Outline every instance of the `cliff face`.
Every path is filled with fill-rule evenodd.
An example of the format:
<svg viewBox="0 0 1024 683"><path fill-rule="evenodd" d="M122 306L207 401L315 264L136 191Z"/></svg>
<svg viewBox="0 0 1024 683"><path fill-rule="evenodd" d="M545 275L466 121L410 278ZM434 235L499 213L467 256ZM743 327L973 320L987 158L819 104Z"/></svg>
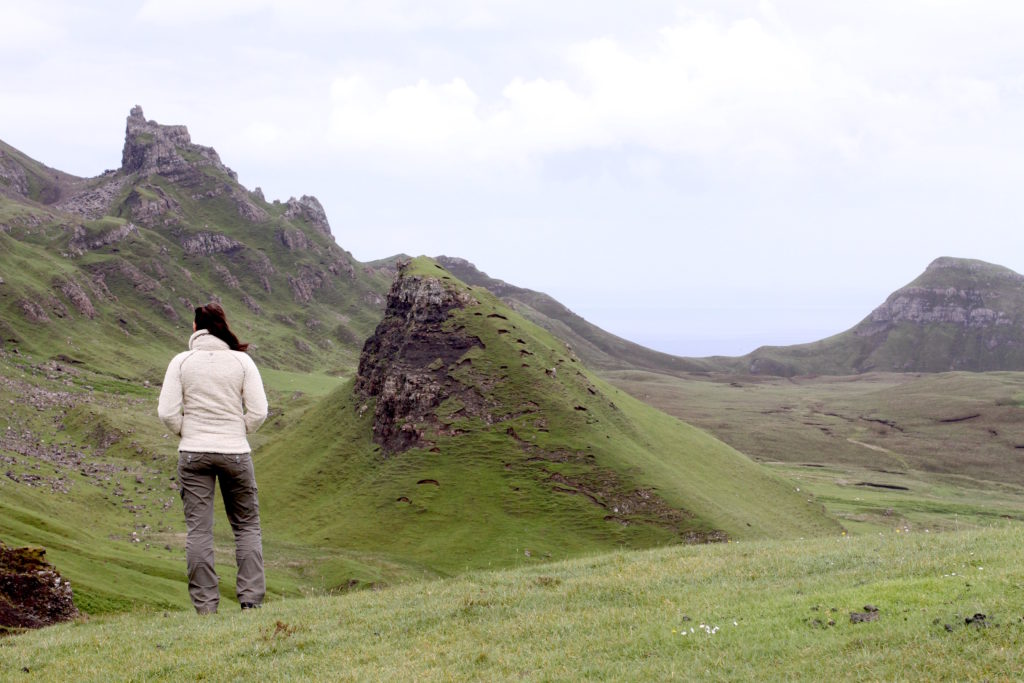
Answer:
<svg viewBox="0 0 1024 683"><path fill-rule="evenodd" d="M374 439L389 452L397 452L429 444L429 436L422 427L426 424L439 427L434 410L448 397L468 398L471 392L448 375L448 368L470 348L483 345L481 339L445 325L451 310L476 305L478 301L465 291L446 288L440 279L407 275L403 264L387 297L385 317L363 347L356 382L356 392L365 399L375 398ZM468 406L479 402L469 399Z"/></svg>
<svg viewBox="0 0 1024 683"><path fill-rule="evenodd" d="M978 330L1000 326L1012 326L1024 292L1024 276L1004 268L965 259L941 258L933 262L919 279L894 293L854 330L855 334L866 336L882 332L901 322L907 322L919 325L936 324L949 324Z"/></svg>

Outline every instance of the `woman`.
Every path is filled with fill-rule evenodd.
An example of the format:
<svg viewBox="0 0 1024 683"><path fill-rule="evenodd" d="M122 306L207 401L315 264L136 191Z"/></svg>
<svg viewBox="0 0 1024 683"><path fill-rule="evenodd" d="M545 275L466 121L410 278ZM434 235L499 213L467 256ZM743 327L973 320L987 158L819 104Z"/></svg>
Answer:
<svg viewBox="0 0 1024 683"><path fill-rule="evenodd" d="M196 309L189 350L176 355L168 366L159 398L158 416L170 430L181 437L179 445L178 476L187 528L186 553L190 596L196 611L201 614L216 613L219 601L218 578L214 568L213 537L213 505L215 481L219 481L227 515L235 535L237 574L237 596L243 610L259 607L265 595L265 585L257 491L247 434L256 431L267 417L268 405L259 370L246 352L249 344L242 344L228 326L224 310L215 302Z"/></svg>

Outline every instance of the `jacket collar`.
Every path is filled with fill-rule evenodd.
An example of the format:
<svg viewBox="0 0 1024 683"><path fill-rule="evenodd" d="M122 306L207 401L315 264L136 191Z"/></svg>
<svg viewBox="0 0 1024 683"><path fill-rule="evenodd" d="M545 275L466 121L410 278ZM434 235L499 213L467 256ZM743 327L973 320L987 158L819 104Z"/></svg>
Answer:
<svg viewBox="0 0 1024 683"><path fill-rule="evenodd" d="M201 329L194 332L189 339L189 350L228 350L229 347L227 343L211 334L205 329Z"/></svg>

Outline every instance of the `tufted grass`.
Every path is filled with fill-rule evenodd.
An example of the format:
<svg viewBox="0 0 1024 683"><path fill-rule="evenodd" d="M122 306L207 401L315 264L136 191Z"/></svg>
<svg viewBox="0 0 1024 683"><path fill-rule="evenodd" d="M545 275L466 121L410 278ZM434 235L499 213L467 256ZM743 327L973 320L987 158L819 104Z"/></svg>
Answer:
<svg viewBox="0 0 1024 683"><path fill-rule="evenodd" d="M818 681L825 680L1016 680L1024 663L1024 576L1024 529L1015 523L969 532L934 534L888 534L785 541L762 541L610 553L533 567L481 572L334 597L276 600L257 612L226 610L207 618L181 613L122 615L63 625L0 641L0 676L5 680L216 680L413 680L424 681L513 680L545 681L600 680ZM865 605L877 607L877 621L851 623L850 612L863 612ZM980 612L986 628L964 622Z"/></svg>

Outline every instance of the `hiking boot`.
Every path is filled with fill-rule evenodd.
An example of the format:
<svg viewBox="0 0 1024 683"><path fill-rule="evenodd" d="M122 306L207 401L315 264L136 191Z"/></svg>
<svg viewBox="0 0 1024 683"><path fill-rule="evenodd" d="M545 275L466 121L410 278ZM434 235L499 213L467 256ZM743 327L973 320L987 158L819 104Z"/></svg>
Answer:
<svg viewBox="0 0 1024 683"><path fill-rule="evenodd" d="M262 608L260 603L246 602L240 603L241 610L256 609Z"/></svg>

